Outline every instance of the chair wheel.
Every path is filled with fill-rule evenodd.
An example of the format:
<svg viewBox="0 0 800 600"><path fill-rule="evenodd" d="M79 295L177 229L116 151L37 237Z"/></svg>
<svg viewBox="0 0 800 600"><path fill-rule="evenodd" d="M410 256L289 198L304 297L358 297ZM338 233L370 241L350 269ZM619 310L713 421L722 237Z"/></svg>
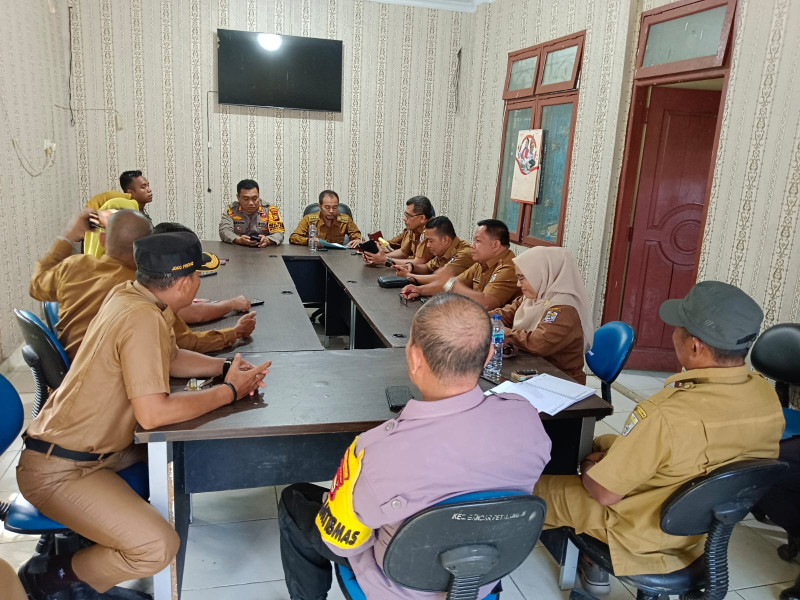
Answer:
<svg viewBox="0 0 800 600"><path fill-rule="evenodd" d="M783 561L790 562L797 556L798 552L798 548L794 543L790 543L779 546L777 550L778 555Z"/></svg>

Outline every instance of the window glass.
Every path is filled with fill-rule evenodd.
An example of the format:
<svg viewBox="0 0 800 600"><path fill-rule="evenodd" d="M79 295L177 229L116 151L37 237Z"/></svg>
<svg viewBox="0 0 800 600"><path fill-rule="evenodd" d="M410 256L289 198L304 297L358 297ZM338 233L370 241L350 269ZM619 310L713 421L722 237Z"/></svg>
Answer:
<svg viewBox="0 0 800 600"><path fill-rule="evenodd" d="M508 91L512 91L522 89L532 88L535 75L538 56L534 56L512 62L511 73L509 80Z"/></svg>
<svg viewBox="0 0 800 600"><path fill-rule="evenodd" d="M573 103L542 106L541 125L543 132L543 149L541 178L537 204L532 206L529 236L552 242L557 242L560 215L572 119Z"/></svg>
<svg viewBox="0 0 800 600"><path fill-rule="evenodd" d="M574 64L577 56L578 45L565 48L548 53L545 60L545 66L542 81L542 85L547 85L567 81L572 78Z"/></svg>
<svg viewBox="0 0 800 600"><path fill-rule="evenodd" d="M727 7L726 5L652 25L649 29L642 66L647 67L685 60L716 55L719 44Z"/></svg>
<svg viewBox="0 0 800 600"><path fill-rule="evenodd" d="M521 108L509 111L508 116L503 150L499 197L497 207L497 219L502 220L512 232L517 232L520 204L510 200L510 194L515 162L516 147L519 131L530 128L532 108Z"/></svg>

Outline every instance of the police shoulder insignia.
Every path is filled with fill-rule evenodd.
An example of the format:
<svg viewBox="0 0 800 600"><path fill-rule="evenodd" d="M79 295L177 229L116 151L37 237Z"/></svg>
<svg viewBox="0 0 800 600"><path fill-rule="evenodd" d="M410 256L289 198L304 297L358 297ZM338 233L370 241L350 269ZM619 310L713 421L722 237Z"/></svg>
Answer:
<svg viewBox="0 0 800 600"><path fill-rule="evenodd" d="M647 414L645 410L641 405L637 405L634 410L634 411L641 419L645 419L647 416Z"/></svg>
<svg viewBox="0 0 800 600"><path fill-rule="evenodd" d="M350 221L350 219L347 215L341 214L339 216L338 214L337 221L339 222L346 223Z"/></svg>
<svg viewBox="0 0 800 600"><path fill-rule="evenodd" d="M237 215L233 215L232 218L233 220L238 221L242 221L243 219L242 217Z"/></svg>
<svg viewBox="0 0 800 600"><path fill-rule="evenodd" d="M307 216L309 221L318 221L319 219L319 213L312 213L308 215Z"/></svg>
<svg viewBox="0 0 800 600"><path fill-rule="evenodd" d="M634 427L639 423L639 419L635 412L631 412L625 423L621 433L623 436L627 436Z"/></svg>
<svg viewBox="0 0 800 600"><path fill-rule="evenodd" d="M546 314L543 320L546 323L554 323L560 311L560 309L550 309Z"/></svg>
<svg viewBox="0 0 800 600"><path fill-rule="evenodd" d="M231 207L228 207L226 211L226 215L231 216L235 213Z"/></svg>

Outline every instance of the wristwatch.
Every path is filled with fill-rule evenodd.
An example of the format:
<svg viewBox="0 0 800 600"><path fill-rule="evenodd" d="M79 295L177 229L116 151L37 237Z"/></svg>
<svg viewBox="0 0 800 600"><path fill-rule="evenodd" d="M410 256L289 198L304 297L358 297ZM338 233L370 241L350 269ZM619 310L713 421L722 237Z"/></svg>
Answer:
<svg viewBox="0 0 800 600"><path fill-rule="evenodd" d="M450 292L458 279L457 277L452 277L447 280L443 287L443 291L446 292Z"/></svg>
<svg viewBox="0 0 800 600"><path fill-rule="evenodd" d="M223 364L222 371L222 375L223 379L225 379L233 361L233 357L227 357L224 363Z"/></svg>
<svg viewBox="0 0 800 600"><path fill-rule="evenodd" d="M386 262L385 260L384 266L389 267L390 267L394 264L394 260L390 257L387 257Z"/></svg>

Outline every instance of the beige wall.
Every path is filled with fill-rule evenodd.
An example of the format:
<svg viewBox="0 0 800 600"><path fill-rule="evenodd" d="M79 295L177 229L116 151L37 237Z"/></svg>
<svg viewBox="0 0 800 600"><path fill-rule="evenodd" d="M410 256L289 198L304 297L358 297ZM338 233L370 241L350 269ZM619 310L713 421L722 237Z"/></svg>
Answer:
<svg viewBox="0 0 800 600"><path fill-rule="evenodd" d="M0 222L2 226L0 243L0 360L7 356L22 340L12 312L13 308L34 309L36 303L28 297L28 284L34 257L44 252L72 212L72 201L76 196L75 142L74 131L69 125L69 113L53 105L67 106L67 17L65 3L58 3L57 14L49 14L46 0L33 0L26 2L6 2L0 22L0 37L3 41L3 49L0 53L0 149ZM54 166L36 178L30 176L23 168L12 146L12 138L17 139L24 155L38 168L44 161L43 143L46 137L57 144Z"/></svg>

